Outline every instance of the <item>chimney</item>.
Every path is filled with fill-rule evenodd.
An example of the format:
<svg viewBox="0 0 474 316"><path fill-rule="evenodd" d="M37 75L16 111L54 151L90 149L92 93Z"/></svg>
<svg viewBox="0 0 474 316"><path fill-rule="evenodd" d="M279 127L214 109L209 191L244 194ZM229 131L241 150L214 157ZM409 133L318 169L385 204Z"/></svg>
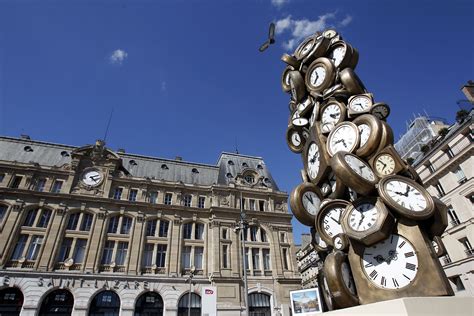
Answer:
<svg viewBox="0 0 474 316"><path fill-rule="evenodd" d="M183 160L181 156L176 156L175 159L177 161L182 161Z"/></svg>

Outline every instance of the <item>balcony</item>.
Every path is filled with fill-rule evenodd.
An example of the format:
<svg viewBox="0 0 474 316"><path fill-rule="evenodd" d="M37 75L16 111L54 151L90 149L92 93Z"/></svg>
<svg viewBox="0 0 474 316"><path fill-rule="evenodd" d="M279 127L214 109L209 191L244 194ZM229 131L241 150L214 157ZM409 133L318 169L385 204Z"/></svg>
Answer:
<svg viewBox="0 0 474 316"><path fill-rule="evenodd" d="M155 265L151 266L147 266L143 267L143 273L146 274L166 274L166 268L164 267L158 267Z"/></svg>
<svg viewBox="0 0 474 316"><path fill-rule="evenodd" d="M443 261L443 265L446 265L452 262L451 257L450 259L449 255L445 255L445 257L444 255L442 259Z"/></svg>
<svg viewBox="0 0 474 316"><path fill-rule="evenodd" d="M455 220L450 221L450 222L453 228L454 227L460 225L460 221L457 219Z"/></svg>
<svg viewBox="0 0 474 316"><path fill-rule="evenodd" d="M109 264L105 264L101 265L99 271L102 272L117 272L121 273L125 272L125 266L123 265L116 265L113 263Z"/></svg>
<svg viewBox="0 0 474 316"><path fill-rule="evenodd" d="M6 267L9 268L23 268L30 269L34 268L35 262L35 261L24 260L20 259L21 260L11 260L7 262Z"/></svg>
<svg viewBox="0 0 474 316"><path fill-rule="evenodd" d="M465 252L468 258L469 257L473 257L474 255L474 249L466 249Z"/></svg>

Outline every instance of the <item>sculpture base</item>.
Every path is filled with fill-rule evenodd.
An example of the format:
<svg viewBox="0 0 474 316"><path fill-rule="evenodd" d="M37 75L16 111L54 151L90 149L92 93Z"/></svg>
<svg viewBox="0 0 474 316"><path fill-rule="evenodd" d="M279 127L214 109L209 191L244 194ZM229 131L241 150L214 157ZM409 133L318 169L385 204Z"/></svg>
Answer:
<svg viewBox="0 0 474 316"><path fill-rule="evenodd" d="M359 315L363 316L372 315L386 315L409 316L419 315L440 316L455 316L474 315L474 298L468 297L411 297L379 302L323 313L326 315L334 316L338 315L345 316L349 315L354 316Z"/></svg>

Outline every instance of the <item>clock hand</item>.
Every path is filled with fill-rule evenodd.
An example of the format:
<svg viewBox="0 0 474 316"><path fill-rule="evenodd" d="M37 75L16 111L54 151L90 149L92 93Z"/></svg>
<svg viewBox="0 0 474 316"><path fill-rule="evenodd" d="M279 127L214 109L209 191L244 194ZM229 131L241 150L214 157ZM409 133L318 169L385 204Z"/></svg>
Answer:
<svg viewBox="0 0 474 316"><path fill-rule="evenodd" d="M406 185L406 192L404 194L407 198L408 196L408 194L410 190L410 186L408 185Z"/></svg>
<svg viewBox="0 0 474 316"><path fill-rule="evenodd" d="M360 227L365 217L364 213L362 213L361 216L361 218L358 224L358 229Z"/></svg>
<svg viewBox="0 0 474 316"><path fill-rule="evenodd" d="M94 176L89 176L90 180L91 178L96 184L97 182L97 181Z"/></svg>
<svg viewBox="0 0 474 316"><path fill-rule="evenodd" d="M333 217L329 217L338 224L340 224L340 221L337 220Z"/></svg>
<svg viewBox="0 0 474 316"><path fill-rule="evenodd" d="M307 195L305 195L306 199L312 204L314 204L313 201L312 197Z"/></svg>
<svg viewBox="0 0 474 316"><path fill-rule="evenodd" d="M388 166L386 164L381 161L378 161L383 165L383 169L381 170L383 170Z"/></svg>
<svg viewBox="0 0 474 316"><path fill-rule="evenodd" d="M347 145L344 139L342 139L343 144L346 149L347 147Z"/></svg>

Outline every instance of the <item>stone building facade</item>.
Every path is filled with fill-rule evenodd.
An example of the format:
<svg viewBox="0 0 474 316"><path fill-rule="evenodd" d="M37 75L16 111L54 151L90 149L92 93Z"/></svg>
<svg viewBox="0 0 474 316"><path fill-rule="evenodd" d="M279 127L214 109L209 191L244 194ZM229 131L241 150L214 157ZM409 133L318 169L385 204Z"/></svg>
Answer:
<svg viewBox="0 0 474 316"><path fill-rule="evenodd" d="M463 122L459 122L449 127L448 134L435 140L429 151L415 161L414 166L425 186L431 195L439 197L448 207L448 215L449 225L441 237L447 251L447 255L441 258L441 262L454 290L456 295L465 296L474 296L474 182L473 173L474 160L473 155L474 151L473 138L473 110Z"/></svg>
<svg viewBox="0 0 474 316"><path fill-rule="evenodd" d="M161 159L111 151L100 140L94 145L75 147L31 140L27 137L20 138L0 137L0 314L10 311L24 315L72 314L77 315L186 315L189 306L193 315L199 315L203 286L216 286L218 315L245 315L244 290L242 279L242 246L236 224L240 217L241 202L249 225L245 230L245 239L250 315L290 315L289 291L300 288L300 278L297 271L290 214L287 209L287 194L279 190L262 158L223 152L216 165L185 162L181 159ZM187 282L191 267L195 269L191 284Z"/></svg>
<svg viewBox="0 0 474 316"><path fill-rule="evenodd" d="M313 247L311 243L311 234L303 234L301 238L302 243L296 253L296 258L298 269L301 275L301 285L302 289L314 288L318 287L318 273L320 266L320 260L319 256L317 252Z"/></svg>

